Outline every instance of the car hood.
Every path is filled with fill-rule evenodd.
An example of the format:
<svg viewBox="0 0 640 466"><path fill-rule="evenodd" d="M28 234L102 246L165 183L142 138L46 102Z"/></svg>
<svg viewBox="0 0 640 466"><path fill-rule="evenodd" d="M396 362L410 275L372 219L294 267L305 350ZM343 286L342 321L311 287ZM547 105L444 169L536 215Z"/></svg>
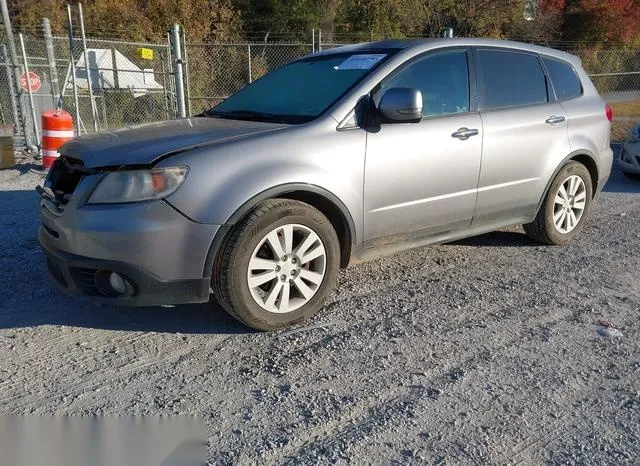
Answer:
<svg viewBox="0 0 640 466"><path fill-rule="evenodd" d="M107 130L92 134L81 136L66 143L58 150L61 154L83 161L85 168L91 168L128 165L149 165L166 155L214 143L281 129L288 125L280 124L202 117L194 117L186 119L165 121L113 130Z"/></svg>

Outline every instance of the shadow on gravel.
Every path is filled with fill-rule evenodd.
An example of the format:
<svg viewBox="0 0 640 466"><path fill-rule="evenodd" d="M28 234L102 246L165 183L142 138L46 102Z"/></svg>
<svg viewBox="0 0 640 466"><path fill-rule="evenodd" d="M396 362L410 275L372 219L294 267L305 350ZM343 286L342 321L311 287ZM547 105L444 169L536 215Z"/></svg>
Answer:
<svg viewBox="0 0 640 466"><path fill-rule="evenodd" d="M0 329L28 327L43 325L58 325L99 329L130 331L142 331L193 334L243 334L255 332L231 317L216 304L188 305L171 308L125 308L102 305L66 296L50 283L44 264L44 258L37 239L39 225L38 212L38 197L34 190L24 191L0 191Z"/></svg>
<svg viewBox="0 0 640 466"><path fill-rule="evenodd" d="M18 171L19 175L24 175L28 173L32 170L38 171L42 169L41 165L22 161L18 161L13 167L0 169L0 171L7 170L11 170Z"/></svg>
<svg viewBox="0 0 640 466"><path fill-rule="evenodd" d="M22 306L14 306L9 310L0 310L0 328L20 328L44 325L56 325L106 330L137 331L165 333L198 334L247 334L255 332L235 320L215 304L177 306L173 308L152 307L148 308L121 308L104 305L98 305L78 299L54 296L58 291L54 289L49 290L48 284L39 283L53 295L48 298L49 304L33 303L26 303ZM43 272L42 279L48 279Z"/></svg>
<svg viewBox="0 0 640 466"><path fill-rule="evenodd" d="M538 247L541 245L527 237L524 233L505 231L495 231L489 233L456 241L448 244L460 246L469 246L478 247L482 246L495 247L503 247L507 246L516 247Z"/></svg>

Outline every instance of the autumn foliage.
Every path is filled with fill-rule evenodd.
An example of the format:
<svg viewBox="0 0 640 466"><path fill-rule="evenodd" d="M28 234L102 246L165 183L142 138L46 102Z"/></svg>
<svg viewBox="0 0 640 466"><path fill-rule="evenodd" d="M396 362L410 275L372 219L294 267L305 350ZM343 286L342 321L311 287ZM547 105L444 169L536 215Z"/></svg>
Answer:
<svg viewBox="0 0 640 466"><path fill-rule="evenodd" d="M628 43L638 39L640 35L640 2L636 0L580 0L576 2L567 2L566 11L567 34L578 40L618 41Z"/></svg>
<svg viewBox="0 0 640 466"><path fill-rule="evenodd" d="M429 36L440 35L445 27L453 27L456 35L500 37L541 41L554 40L640 44L640 0L534 0L536 15L534 19L524 17L525 4L532 0L84 0L88 33L93 36L118 37L140 40L164 40L171 23L183 24L191 39L227 41L243 39L262 40L309 40L311 28L322 28L325 38L340 37L346 39L375 39L383 37ZM9 0L11 14L18 29L37 31L43 14L49 17L56 32L65 33L67 0Z"/></svg>

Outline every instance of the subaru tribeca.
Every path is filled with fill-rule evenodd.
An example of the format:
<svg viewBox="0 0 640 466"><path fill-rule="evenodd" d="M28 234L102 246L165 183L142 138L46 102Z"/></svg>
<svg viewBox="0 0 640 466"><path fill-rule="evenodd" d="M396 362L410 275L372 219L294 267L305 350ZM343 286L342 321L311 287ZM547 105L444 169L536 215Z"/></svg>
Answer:
<svg viewBox="0 0 640 466"><path fill-rule="evenodd" d="M315 315L335 285L338 268L392 252L476 235L520 223L528 236L545 244L567 244L583 227L594 197L605 183L611 171L610 127L611 113L582 68L579 58L556 50L514 42L474 39L378 41L342 47L304 57L265 75L200 116L84 135L65 144L40 191L42 227L39 234L51 279L69 293L86 295L118 305L159 305L210 301L210 293L232 315L253 328L268 330L284 328Z"/></svg>

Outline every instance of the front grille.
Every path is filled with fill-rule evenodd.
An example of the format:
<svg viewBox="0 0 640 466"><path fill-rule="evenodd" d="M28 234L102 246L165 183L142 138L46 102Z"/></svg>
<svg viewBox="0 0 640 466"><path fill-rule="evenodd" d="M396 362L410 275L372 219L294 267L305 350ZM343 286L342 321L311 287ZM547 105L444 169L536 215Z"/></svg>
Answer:
<svg viewBox="0 0 640 466"><path fill-rule="evenodd" d="M86 172L82 161L64 156L60 156L54 163L50 170L44 186L52 191L58 204L63 205L67 203Z"/></svg>
<svg viewBox="0 0 640 466"><path fill-rule="evenodd" d="M85 294L93 296L99 296L101 294L96 285L96 277L97 269L72 267L70 270L71 276L77 288Z"/></svg>
<svg viewBox="0 0 640 466"><path fill-rule="evenodd" d="M56 263L54 263L48 256L46 262L47 267L50 274L59 284L66 288L68 286L63 274L61 270Z"/></svg>

